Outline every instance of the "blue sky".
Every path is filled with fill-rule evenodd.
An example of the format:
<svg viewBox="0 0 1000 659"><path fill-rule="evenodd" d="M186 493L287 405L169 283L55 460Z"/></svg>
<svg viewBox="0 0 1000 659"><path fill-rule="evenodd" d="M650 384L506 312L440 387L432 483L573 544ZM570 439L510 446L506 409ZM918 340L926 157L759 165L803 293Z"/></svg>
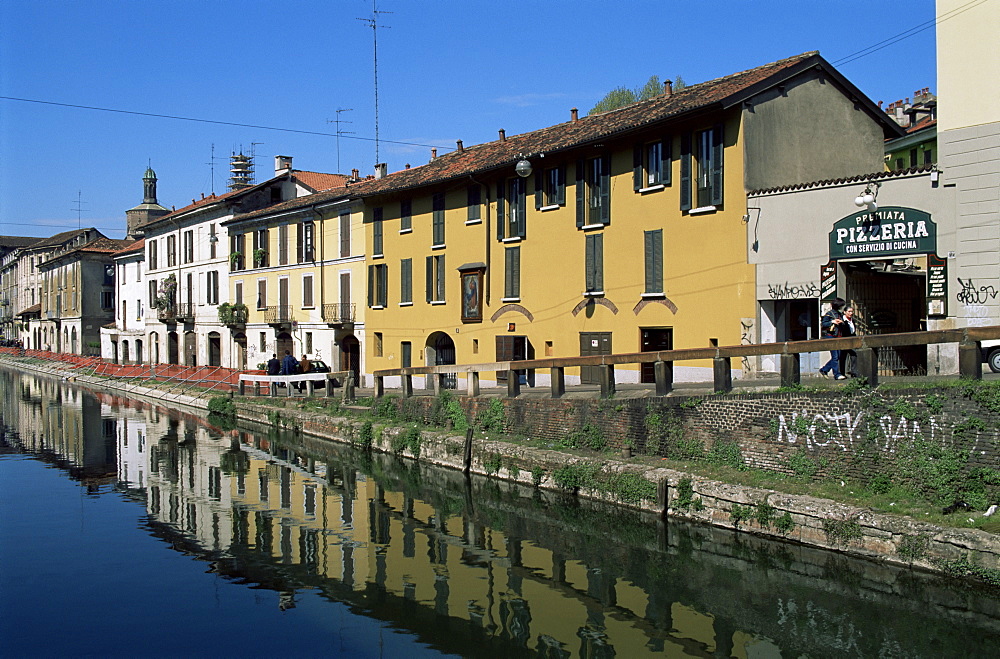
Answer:
<svg viewBox="0 0 1000 659"><path fill-rule="evenodd" d="M272 176L274 155L291 155L298 170L338 172L335 112L344 108L339 154L339 172L372 173L375 157L373 31L363 19L372 17L372 0L284 1L231 1L34 0L6 4L0 24L0 96L301 131L287 132L0 99L0 235L45 236L79 226L98 226L108 237L123 237L125 211L142 201L142 175L148 163L157 171L159 203L178 208L213 190L212 144L215 148L214 192L225 192L229 154L256 145L258 182ZM816 49L874 101L893 102L925 86L937 91L933 27L842 65L836 62L934 20L934 0L909 2L720 1L508 0L504 2L378 0L378 33L379 109L379 157L392 171L428 161L432 145L444 154L459 138L467 145L494 140L500 127L511 135L566 121L573 106L585 114L610 88L639 86L654 74L696 83Z"/></svg>

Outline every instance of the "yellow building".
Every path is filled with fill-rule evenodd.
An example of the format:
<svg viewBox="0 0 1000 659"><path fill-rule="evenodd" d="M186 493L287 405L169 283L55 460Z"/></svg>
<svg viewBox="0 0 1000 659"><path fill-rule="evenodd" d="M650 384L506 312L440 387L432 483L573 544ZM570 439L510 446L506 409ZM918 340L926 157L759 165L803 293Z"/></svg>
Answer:
<svg viewBox="0 0 1000 659"><path fill-rule="evenodd" d="M234 308L221 311L227 318L240 354L237 361L245 368L254 368L276 354L281 358L287 350L298 359L307 354L310 359L324 361L334 370L352 370L358 382L362 371L360 347L364 338L364 314L357 304L363 287L365 246L360 204L345 197L344 177L340 177L340 185L330 190L302 197L261 210L237 215L225 224L231 241L230 258L230 295Z"/></svg>
<svg viewBox="0 0 1000 659"><path fill-rule="evenodd" d="M580 118L574 108L569 122L508 138L502 129L496 142L457 149L425 165L350 185L351 195L364 199L366 234L372 248L368 268L368 366L373 370L437 364L467 364L523 358L564 357L736 344L755 340L754 274L747 257L747 190L848 175L882 162L887 117L816 53L808 53L673 92L668 84L661 96L604 113ZM678 379L712 379L711 363L688 362L674 370ZM653 382L652 368L617 371L618 382ZM597 373L587 368L565 374L567 383L597 382ZM547 372L524 375L530 384L547 384Z"/></svg>

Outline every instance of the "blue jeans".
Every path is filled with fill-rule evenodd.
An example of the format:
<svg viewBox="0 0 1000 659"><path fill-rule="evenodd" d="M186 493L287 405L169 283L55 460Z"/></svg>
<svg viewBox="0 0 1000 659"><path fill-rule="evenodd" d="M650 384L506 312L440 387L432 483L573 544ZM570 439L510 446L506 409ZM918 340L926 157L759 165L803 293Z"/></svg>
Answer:
<svg viewBox="0 0 1000 659"><path fill-rule="evenodd" d="M819 370L823 375L832 370L834 377L838 377L841 375L839 363L841 350L833 350L831 353L831 359Z"/></svg>

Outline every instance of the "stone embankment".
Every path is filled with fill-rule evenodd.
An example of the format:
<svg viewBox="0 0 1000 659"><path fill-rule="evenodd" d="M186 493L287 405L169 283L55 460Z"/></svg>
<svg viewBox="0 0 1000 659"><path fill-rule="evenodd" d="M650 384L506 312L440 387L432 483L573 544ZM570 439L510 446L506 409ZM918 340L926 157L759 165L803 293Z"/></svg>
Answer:
<svg viewBox="0 0 1000 659"><path fill-rule="evenodd" d="M288 407L283 408L236 399L234 403L240 421L291 428L321 439L397 455L449 468L556 490L571 491L578 495L654 513L796 542L878 560L938 571L944 562L964 561L991 571L1000 570L1000 536L979 530L943 527L823 499L709 480L695 475L602 455L587 457L556 450L534 448L518 443L445 431L414 431L411 425L386 421L373 422ZM79 376L58 368L0 356L0 363L73 380L82 385L144 399L152 403L206 410L210 394L196 397L87 376Z"/></svg>

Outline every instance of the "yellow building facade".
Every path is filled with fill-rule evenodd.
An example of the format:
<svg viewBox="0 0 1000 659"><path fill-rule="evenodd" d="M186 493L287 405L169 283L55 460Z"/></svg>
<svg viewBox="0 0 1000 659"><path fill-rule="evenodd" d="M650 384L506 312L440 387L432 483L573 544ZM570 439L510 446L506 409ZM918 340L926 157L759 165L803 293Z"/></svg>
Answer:
<svg viewBox="0 0 1000 659"><path fill-rule="evenodd" d="M364 200L366 233L371 246L368 270L369 367L374 371L412 366L483 363L516 359L628 353L737 344L754 341L755 278L747 257L747 190L774 181L813 180L852 171L860 162L881 161L882 130L872 118L882 113L872 104L851 110L850 95L860 95L815 53L807 54L680 90L609 112L580 118L574 109L568 122L537 131L467 148L463 146L424 165L353 185L350 192ZM838 121L864 145L842 158L816 159L811 122L822 122L834 142ZM710 362L680 362L674 372L679 379L711 380ZM652 368L617 367L618 382L653 382ZM595 368L568 369L566 383L599 381ZM547 385L547 372L523 374L528 384ZM833 112L832 117L801 118L814 107Z"/></svg>
<svg viewBox="0 0 1000 659"><path fill-rule="evenodd" d="M341 189L307 196L260 211L238 215L226 224L230 241L230 298L234 304L228 315L241 367L253 369L277 354L280 360L286 350L298 359L306 354L310 359L324 361L334 370L352 370L357 380L363 371L360 347L364 337L364 307L357 304L363 290L365 242L360 204L346 199Z"/></svg>

